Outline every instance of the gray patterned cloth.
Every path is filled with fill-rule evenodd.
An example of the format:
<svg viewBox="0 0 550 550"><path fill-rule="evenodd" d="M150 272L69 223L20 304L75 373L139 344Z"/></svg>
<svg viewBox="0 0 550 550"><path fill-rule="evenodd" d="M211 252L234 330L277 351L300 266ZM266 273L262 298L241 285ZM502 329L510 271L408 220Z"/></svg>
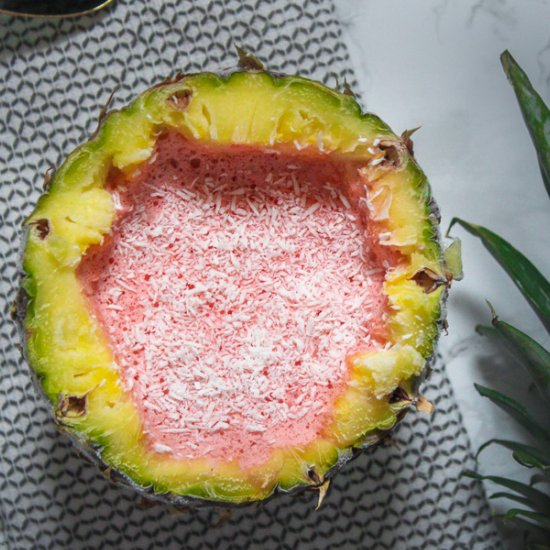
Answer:
<svg viewBox="0 0 550 550"><path fill-rule="evenodd" d="M0 511L1 515L0 548L14 549L115 548L127 549L182 548L389 548L393 549L498 548L499 544L481 485L460 475L463 468L474 466L468 441L446 373L438 367L424 391L435 403L438 411L431 417L412 413L398 429L392 446L376 449L347 466L337 478L322 508L315 512L315 494L279 498L259 508L234 511L229 517L209 509L177 516L164 507L145 508L131 491L111 485L94 467L80 459L68 441L57 433L45 403L32 386L28 366L19 358L17 330L8 313L17 291L21 224L41 192L42 174L94 131L99 108L117 84L116 107L156 81L178 71L220 70L235 64L234 45L241 45L255 51L272 69L312 76L334 85L337 79L354 81L331 0L284 1L236 0L118 0L110 9L89 17L67 21L18 20L0 16L0 68L3 84L0 100L0 220L0 293L2 321L0 336L2 360L0 375Z"/></svg>

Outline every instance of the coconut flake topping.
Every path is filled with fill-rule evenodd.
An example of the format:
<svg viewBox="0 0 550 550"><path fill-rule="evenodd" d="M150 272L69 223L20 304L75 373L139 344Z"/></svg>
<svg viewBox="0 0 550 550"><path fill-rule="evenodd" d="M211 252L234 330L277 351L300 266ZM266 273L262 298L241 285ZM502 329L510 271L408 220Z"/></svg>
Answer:
<svg viewBox="0 0 550 550"><path fill-rule="evenodd" d="M125 187L112 186L120 214L107 241L84 258L79 272L82 284L112 346L124 386L136 402L151 450L185 459L204 457L253 464L266 460L273 448L308 445L329 426L334 402L347 386L346 355L354 349L381 346L372 335L383 323L385 307L381 288L385 272L368 259L363 229L341 185L342 174L330 163L243 148L216 148L195 145L173 134L159 140L154 156Z"/></svg>

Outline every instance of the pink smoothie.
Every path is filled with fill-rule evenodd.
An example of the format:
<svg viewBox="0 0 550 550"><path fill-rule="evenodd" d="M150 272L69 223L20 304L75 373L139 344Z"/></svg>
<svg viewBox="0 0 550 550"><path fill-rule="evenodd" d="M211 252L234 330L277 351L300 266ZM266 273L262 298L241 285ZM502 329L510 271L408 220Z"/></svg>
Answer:
<svg viewBox="0 0 550 550"><path fill-rule="evenodd" d="M82 286L114 351L124 389L130 393L140 413L148 445L157 452L183 459L207 457L217 460L239 460L244 467L265 461L274 448L306 445L317 438L330 421L333 404L345 388L348 377L345 358L349 351L382 346L386 305L381 290L385 272L369 257L364 231L343 185L347 168L335 161L320 161L319 156L259 151L248 147L218 147L199 145L173 133L160 137L154 154L129 181L113 177L110 186L119 215L103 245L87 252L78 271Z"/></svg>

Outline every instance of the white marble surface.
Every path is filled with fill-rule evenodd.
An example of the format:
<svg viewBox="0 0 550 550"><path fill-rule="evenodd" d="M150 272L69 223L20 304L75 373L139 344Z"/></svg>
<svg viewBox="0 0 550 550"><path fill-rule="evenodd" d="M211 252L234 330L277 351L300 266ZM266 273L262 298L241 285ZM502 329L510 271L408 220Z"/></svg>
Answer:
<svg viewBox="0 0 550 550"><path fill-rule="evenodd" d="M543 0L418 0L334 0L356 71L360 94L366 107L386 120L397 132L422 125L414 140L417 159L431 180L433 192L441 208L445 230L453 215L488 226L509 240L530 257L545 274L550 274L550 201L544 189L533 148L511 88L501 68L498 55L507 48L527 72L543 97L550 102L550 2ZM442 338L440 346L474 449L489 438L521 434L511 420L474 391L474 380L521 397L531 393L522 367L474 333L476 323L488 323L490 319L485 298L493 303L501 317L548 344L544 329L509 279L476 239L457 228L452 234L462 237L465 280L453 285L449 307L449 335ZM495 450L481 456L481 472L524 477L524 469L518 467L505 450Z"/></svg>

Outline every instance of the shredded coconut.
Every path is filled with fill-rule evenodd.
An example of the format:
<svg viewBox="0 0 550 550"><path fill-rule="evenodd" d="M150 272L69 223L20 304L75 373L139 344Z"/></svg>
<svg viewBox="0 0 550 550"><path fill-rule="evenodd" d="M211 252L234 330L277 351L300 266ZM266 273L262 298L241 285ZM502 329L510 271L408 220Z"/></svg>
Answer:
<svg viewBox="0 0 550 550"><path fill-rule="evenodd" d="M129 183L127 193L117 189L116 200L120 213L108 243L87 255L80 268L80 278L97 315L112 344L125 388L137 403L151 449L180 458L209 457L222 460L237 459L246 465L264 461L272 448L306 444L315 439L330 422L334 402L347 385L346 354L355 349L382 345L373 340L372 329L384 319L385 304L382 298L383 268L365 260L364 229L349 211L353 204L340 186L339 172L321 162L263 154L259 151L205 148L172 134L158 142L154 161L142 164L140 176Z"/></svg>

